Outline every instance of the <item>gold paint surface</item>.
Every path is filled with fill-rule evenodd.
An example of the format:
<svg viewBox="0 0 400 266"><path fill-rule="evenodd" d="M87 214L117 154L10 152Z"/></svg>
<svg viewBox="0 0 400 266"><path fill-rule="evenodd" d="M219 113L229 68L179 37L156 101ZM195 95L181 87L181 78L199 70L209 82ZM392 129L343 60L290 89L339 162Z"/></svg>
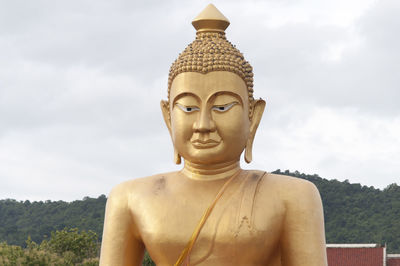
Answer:
<svg viewBox="0 0 400 266"><path fill-rule="evenodd" d="M249 106L246 86L240 77L230 72L218 71L205 74L191 72L183 73L177 76L172 84L170 97L171 134L174 145L178 152L185 160L192 163L211 166L215 164L233 162L238 162L240 155L246 144L249 134L249 129L250 121L248 115ZM182 106L191 111L187 113L179 107ZM218 109L231 107L225 111ZM205 167L201 165L201 170Z"/></svg>
<svg viewBox="0 0 400 266"><path fill-rule="evenodd" d="M227 27L228 27L230 23L228 19L212 4L210 4L191 22L194 27L198 32L207 31L211 31L224 32Z"/></svg>
<svg viewBox="0 0 400 266"><path fill-rule="evenodd" d="M169 83L169 99L161 102L161 109L175 149L174 159L177 164L184 158L184 165L181 171L166 173L131 180L114 187L108 197L101 252L100 265L141 265L145 248L157 265L164 266L174 265L204 213L228 178L237 175L229 184L204 225L190 255L190 265L258 265L281 266L327 266L322 205L318 191L312 183L301 179L271 174L255 170L241 170L240 157L244 150L246 162L251 162L253 141L265 107L264 100L254 100L245 79L234 71L221 70L202 72L186 70L175 75ZM202 19L207 19L207 12L203 12Z"/></svg>

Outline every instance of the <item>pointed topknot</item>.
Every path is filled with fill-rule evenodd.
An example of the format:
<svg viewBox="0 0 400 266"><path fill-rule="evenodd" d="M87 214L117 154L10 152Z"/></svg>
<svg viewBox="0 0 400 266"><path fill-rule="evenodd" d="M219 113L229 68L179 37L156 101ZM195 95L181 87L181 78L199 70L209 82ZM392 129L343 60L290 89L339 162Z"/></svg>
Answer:
<svg viewBox="0 0 400 266"><path fill-rule="evenodd" d="M198 32L224 32L227 27L228 27L230 23L228 19L212 4L209 4L192 22L192 24L197 31Z"/></svg>

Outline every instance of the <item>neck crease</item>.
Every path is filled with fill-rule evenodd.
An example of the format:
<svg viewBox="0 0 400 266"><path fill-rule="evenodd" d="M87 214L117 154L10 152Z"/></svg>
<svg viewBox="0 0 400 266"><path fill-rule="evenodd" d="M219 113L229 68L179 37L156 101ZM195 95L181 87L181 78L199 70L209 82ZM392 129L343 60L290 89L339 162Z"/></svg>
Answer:
<svg viewBox="0 0 400 266"><path fill-rule="evenodd" d="M198 164L193 163L185 160L184 167L181 171L183 175L191 179L208 181L206 180L215 180L227 178L232 176L240 170L241 170L239 161L234 161L225 163L208 165Z"/></svg>

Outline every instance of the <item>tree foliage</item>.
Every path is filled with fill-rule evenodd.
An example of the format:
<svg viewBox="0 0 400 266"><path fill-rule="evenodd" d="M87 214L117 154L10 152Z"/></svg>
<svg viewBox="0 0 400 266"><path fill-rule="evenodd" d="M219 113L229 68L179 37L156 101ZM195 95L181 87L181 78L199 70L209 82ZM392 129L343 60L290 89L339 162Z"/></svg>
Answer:
<svg viewBox="0 0 400 266"><path fill-rule="evenodd" d="M12 199L0 200L0 241L7 241L7 243L13 245L26 246L25 241L29 235L34 242L39 243L53 232L58 230L62 230L66 227L71 228L78 228L85 231L91 230L99 236L101 241L106 200L106 196L102 195L97 198L86 197L82 200L77 200L69 203L62 201L41 201L37 202L23 201L17 201Z"/></svg>
<svg viewBox="0 0 400 266"><path fill-rule="evenodd" d="M29 236L26 242L26 248L14 245L9 245L5 242L0 243L0 265L30 265L34 266L59 265L78 265L91 266L98 265L98 244L97 235L91 231L87 232L83 231L79 232L77 228L71 229L66 228L60 231L53 232L49 240L44 240L39 244L35 243Z"/></svg>
<svg viewBox="0 0 400 266"><path fill-rule="evenodd" d="M152 260L148 253L146 252L144 256L143 263L142 261L142 266L155 266L155 264Z"/></svg>
<svg viewBox="0 0 400 266"><path fill-rule="evenodd" d="M88 232L84 231L78 232L80 231L76 228L69 229L65 228L65 229L51 233L51 237L49 241L45 240L41 243L47 245L48 249L53 252L61 256L66 257L65 253L70 253L73 259L72 262L75 263L80 262L84 260L84 258L92 258L97 256L98 250L98 241L97 236L94 232L89 230Z"/></svg>

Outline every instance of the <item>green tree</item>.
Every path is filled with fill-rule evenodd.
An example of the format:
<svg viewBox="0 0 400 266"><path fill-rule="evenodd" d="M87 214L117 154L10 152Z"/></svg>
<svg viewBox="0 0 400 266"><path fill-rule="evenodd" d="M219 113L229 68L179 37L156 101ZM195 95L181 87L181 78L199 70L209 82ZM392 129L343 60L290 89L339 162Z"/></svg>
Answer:
<svg viewBox="0 0 400 266"><path fill-rule="evenodd" d="M142 266L154 266L156 265L152 260L148 253L147 252L146 250L142 264Z"/></svg>
<svg viewBox="0 0 400 266"><path fill-rule="evenodd" d="M49 241L44 240L41 244L51 251L59 255L68 259L72 263L79 263L83 262L85 258L95 258L98 254L98 239L96 234L92 231L79 231L78 228L64 228L63 230L52 232L51 236Z"/></svg>
<svg viewBox="0 0 400 266"><path fill-rule="evenodd" d="M60 231L52 232L50 240L43 240L40 245L36 243L29 237L26 241L26 247L25 249L19 246L9 245L5 242L0 243L0 265L9 266L21 265L34 266L39 266L56 265L62 266L66 265L70 266L74 265L89 266L93 266L98 265L99 261L98 256L98 247L96 234L92 232L79 231L78 229L75 228L71 229L64 229Z"/></svg>

